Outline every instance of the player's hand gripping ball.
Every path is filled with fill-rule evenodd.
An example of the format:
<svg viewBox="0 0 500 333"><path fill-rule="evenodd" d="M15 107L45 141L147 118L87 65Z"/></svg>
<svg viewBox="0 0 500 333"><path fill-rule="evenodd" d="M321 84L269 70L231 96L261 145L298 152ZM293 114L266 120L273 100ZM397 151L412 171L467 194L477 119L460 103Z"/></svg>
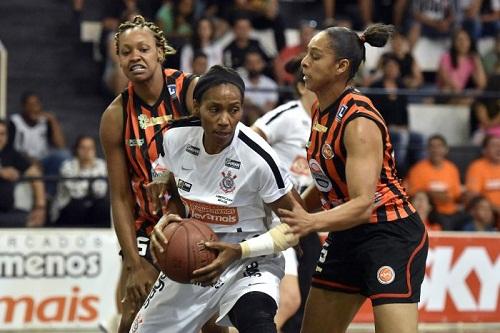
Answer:
<svg viewBox="0 0 500 333"><path fill-rule="evenodd" d="M180 222L171 222L163 229L163 233L167 241L163 253L153 249L159 268L171 279L180 283L190 283L192 276L192 272L211 263L217 256L217 252L204 246L204 242L211 241L209 242L218 241L218 238L208 225L195 219L184 219Z"/></svg>

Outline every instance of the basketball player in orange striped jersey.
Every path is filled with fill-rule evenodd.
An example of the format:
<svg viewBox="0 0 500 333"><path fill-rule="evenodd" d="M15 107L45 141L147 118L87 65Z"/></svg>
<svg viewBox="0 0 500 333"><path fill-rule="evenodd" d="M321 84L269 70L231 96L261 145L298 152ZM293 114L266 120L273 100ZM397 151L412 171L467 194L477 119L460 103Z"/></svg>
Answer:
<svg viewBox="0 0 500 333"><path fill-rule="evenodd" d="M306 88L314 92L318 98L318 103L313 107L312 126L307 152L308 162L317 190L320 194L323 211L311 214L299 209L293 211L279 210L283 222L291 225L291 231L301 236L311 232L330 231L318 261L306 307L302 330L306 333L335 333L344 332L364 301L369 297L374 307L375 327L376 333L416 333L418 320L417 304L424 275L428 244L425 228L409 201L404 189L400 184L396 172L392 146L386 124L379 112L369 99L350 86L351 81L365 57L365 43L378 47L384 47L394 28L380 23L367 28L361 36L347 28L333 27L318 33L310 42L302 64Z"/></svg>
<svg viewBox="0 0 500 333"><path fill-rule="evenodd" d="M121 69L130 81L127 88L109 105L102 117L100 127L100 136L106 157L110 184L113 220L117 236L122 250L123 262L119 290L120 299L122 299L122 315L119 332L128 332L136 313L144 301L159 273L152 263L149 248L149 236L154 226L161 216L161 212L156 212L148 201L145 186L152 180L150 160L156 160L162 152L162 138L161 127L169 120L189 115L193 105L193 90L197 81L196 77L174 69L163 69L162 64L166 55L175 53L174 49L168 45L161 29L141 16L135 16L132 20L121 24L115 37L116 47ZM224 332L217 329L204 332Z"/></svg>

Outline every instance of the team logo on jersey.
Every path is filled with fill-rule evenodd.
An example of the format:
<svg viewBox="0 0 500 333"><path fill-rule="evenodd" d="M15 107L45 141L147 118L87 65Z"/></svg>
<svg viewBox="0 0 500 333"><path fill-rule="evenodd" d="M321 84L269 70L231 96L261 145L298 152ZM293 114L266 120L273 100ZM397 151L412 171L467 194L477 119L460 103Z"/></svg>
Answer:
<svg viewBox="0 0 500 333"><path fill-rule="evenodd" d="M168 85L167 86L168 91L170 95L171 96L177 95L176 94L176 85L174 84L170 84Z"/></svg>
<svg viewBox="0 0 500 333"><path fill-rule="evenodd" d="M130 139L128 140L128 144L130 147L134 147L136 146L141 147L144 143L144 139Z"/></svg>
<svg viewBox="0 0 500 333"><path fill-rule="evenodd" d="M189 153L191 153L193 155L198 156L200 152L200 148L196 147L197 146L193 146L189 144L187 145L185 150Z"/></svg>
<svg viewBox="0 0 500 333"><path fill-rule="evenodd" d="M345 114L348 108L346 105L341 105L343 106L340 106L338 110L336 115L336 119L340 122L343 117Z"/></svg>
<svg viewBox="0 0 500 333"><path fill-rule="evenodd" d="M313 159L309 160L309 165L311 172L311 173L316 184L318 189L323 192L329 192L333 187L332 183L331 182L328 177L322 169L320 164L316 161L316 160Z"/></svg>
<svg viewBox="0 0 500 333"><path fill-rule="evenodd" d="M236 175L232 175L231 171L227 171L227 173L223 172L222 173L223 179L219 182L220 187L224 193L229 193L233 192L235 188L235 184L234 179L238 178L237 177Z"/></svg>
<svg viewBox="0 0 500 333"><path fill-rule="evenodd" d="M240 169L241 163L241 162L228 158L226 158L225 161L225 166L236 169Z"/></svg>
<svg viewBox="0 0 500 333"><path fill-rule="evenodd" d="M143 114L140 114L138 117L139 125L141 129L145 129L152 126L159 125L160 125L169 121L172 119L172 115L165 115L157 117L154 117L150 118Z"/></svg>
<svg viewBox="0 0 500 333"><path fill-rule="evenodd" d="M186 192L190 192L190 190L192 186L192 184L188 182L184 181L180 179L179 178L177 185L178 188Z"/></svg>
<svg viewBox="0 0 500 333"><path fill-rule="evenodd" d="M332 148L331 145L324 143L321 150L322 156L326 159L331 159L334 157L334 153Z"/></svg>
<svg viewBox="0 0 500 333"><path fill-rule="evenodd" d="M388 266L383 266L378 269L377 274L377 278L380 283L385 285L393 282L395 278L395 273L392 267Z"/></svg>

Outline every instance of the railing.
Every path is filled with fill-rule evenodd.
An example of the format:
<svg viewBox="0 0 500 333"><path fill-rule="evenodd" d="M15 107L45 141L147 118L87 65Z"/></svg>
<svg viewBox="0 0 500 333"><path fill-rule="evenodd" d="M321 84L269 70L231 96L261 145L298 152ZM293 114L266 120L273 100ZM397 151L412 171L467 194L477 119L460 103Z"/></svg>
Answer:
<svg viewBox="0 0 500 333"><path fill-rule="evenodd" d="M0 119L4 119L6 116L6 112L7 90L7 68L8 58L7 51L0 39Z"/></svg>

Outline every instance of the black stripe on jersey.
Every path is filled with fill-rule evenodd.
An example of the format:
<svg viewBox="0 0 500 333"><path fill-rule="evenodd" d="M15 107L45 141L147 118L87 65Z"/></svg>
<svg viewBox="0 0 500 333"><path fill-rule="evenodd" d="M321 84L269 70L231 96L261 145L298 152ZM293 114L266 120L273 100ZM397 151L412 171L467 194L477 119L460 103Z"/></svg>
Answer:
<svg viewBox="0 0 500 333"><path fill-rule="evenodd" d="M381 206L377 208L376 212L377 218L377 222L386 221L387 221L387 215L385 206Z"/></svg>
<svg viewBox="0 0 500 333"><path fill-rule="evenodd" d="M276 163L269 153L268 153L261 147L245 134L240 130L237 137L240 139L259 155L265 160L270 167L272 171L279 189L283 189L285 186L284 181L281 174L279 169Z"/></svg>
<svg viewBox="0 0 500 333"><path fill-rule="evenodd" d="M296 103L285 109L280 111L277 113L266 122L265 125L268 125L277 118L285 112L296 108L300 105L297 103Z"/></svg>
<svg viewBox="0 0 500 333"><path fill-rule="evenodd" d="M374 109L372 106L364 101L356 100L356 104L374 113L382 119L384 119L383 117L378 110Z"/></svg>
<svg viewBox="0 0 500 333"><path fill-rule="evenodd" d="M163 156L164 154L163 142L163 138L161 134L162 125L161 124L157 124L153 126L154 132L154 133L151 139L151 143L150 141L147 146L149 152L149 148L153 140L156 144L156 149L158 153L159 156ZM158 112L158 108L153 109L155 110L151 110L151 114L153 118L157 118L159 116Z"/></svg>
<svg viewBox="0 0 500 333"><path fill-rule="evenodd" d="M175 94L173 95L170 94L170 90L168 93L168 96L173 108L179 112L181 114L183 114L182 107L177 94L177 92L175 89ZM175 72L168 76L166 81L167 83L167 87L171 85L173 85L177 90L176 79L183 73L179 71L175 71ZM172 116L174 116L174 110L172 110ZM164 102L167 103L167 101Z"/></svg>
<svg viewBox="0 0 500 333"><path fill-rule="evenodd" d="M141 150L147 171L146 177L147 177L149 183L152 179L151 172L151 162L149 157L149 153L148 149L149 145L144 145L142 149ZM134 98L134 106L136 113L138 117L142 114L141 102L138 98ZM139 124L138 128L139 132L139 138L143 138L145 139L147 138L144 128L143 130ZM149 215L150 214L149 210L146 205L147 210L148 210ZM135 148L130 150L135 151Z"/></svg>
<svg viewBox="0 0 500 333"><path fill-rule="evenodd" d="M332 161L335 171L341 180L345 182L345 167L339 158L334 158ZM325 126L330 129L336 119L336 115L338 110L341 99L339 99L336 107L331 109L329 113L327 122ZM333 142L327 143L332 145L332 149L335 149L335 139L341 126L339 125L335 127L332 138ZM335 192L337 197L342 199L346 197L346 193L343 193L338 186L332 187ZM325 158L320 158L320 163L324 171L326 171L327 175L329 174ZM320 134L328 137L330 131ZM334 186L337 183L328 176L328 177ZM326 140L322 143L327 144ZM322 147L319 148L322 149Z"/></svg>

